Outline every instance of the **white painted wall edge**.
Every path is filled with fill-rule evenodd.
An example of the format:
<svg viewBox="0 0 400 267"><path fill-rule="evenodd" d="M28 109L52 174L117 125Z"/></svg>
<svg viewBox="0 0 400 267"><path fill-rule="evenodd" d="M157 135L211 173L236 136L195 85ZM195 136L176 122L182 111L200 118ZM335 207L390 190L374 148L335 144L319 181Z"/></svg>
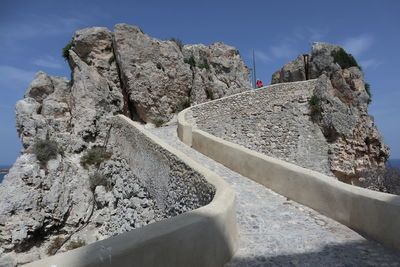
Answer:
<svg viewBox="0 0 400 267"><path fill-rule="evenodd" d="M204 176L207 181L215 187L216 191L214 198L209 204L192 211L121 234L77 249L62 253L27 264L26 267L68 267L135 266L169 266L174 267L199 266L221 266L233 256L238 247L238 232L236 218L235 193L222 178L189 158L185 155L165 143L160 139L146 130L139 124L134 122L119 114L116 119L126 122L135 131L139 131L150 140L176 156L190 167Z"/></svg>
<svg viewBox="0 0 400 267"><path fill-rule="evenodd" d="M186 121L185 115L192 108L188 108L180 113L178 117L178 136L182 141L198 151L231 169L267 187L280 194L309 207L352 228L365 234L387 246L400 251L400 196L378 192L358 187L341 182L325 175L278 159L273 158L219 138L198 129ZM181 138L186 135L186 139ZM190 136L192 140L187 140ZM208 102L200 105L206 105Z"/></svg>

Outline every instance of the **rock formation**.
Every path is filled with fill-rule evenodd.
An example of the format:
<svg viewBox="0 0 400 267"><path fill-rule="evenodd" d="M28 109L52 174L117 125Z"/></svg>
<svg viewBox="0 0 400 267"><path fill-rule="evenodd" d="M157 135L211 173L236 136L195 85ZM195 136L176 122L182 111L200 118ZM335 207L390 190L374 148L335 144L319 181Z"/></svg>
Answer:
<svg viewBox="0 0 400 267"><path fill-rule="evenodd" d="M343 67L338 62L342 58L334 58L335 53L341 53L341 57L347 60L353 60L351 56L345 53L343 49L335 45L317 42L313 44L311 54L301 55L284 66L281 70L274 73L272 77L272 84L278 83L299 81L318 78L318 84L314 92L314 98L312 119L319 126L329 145L329 166L332 173L339 179L343 181L358 184L364 173L370 169L383 168L389 156L389 149L384 143L371 115L368 114L368 107L371 97L362 72L355 61L349 65L342 63Z"/></svg>
<svg viewBox="0 0 400 267"><path fill-rule="evenodd" d="M250 88L248 69L241 60L237 49L218 42L210 46L198 45L181 45L175 41L162 41L149 37L137 27L120 24L115 26L114 33L105 28L95 27L78 30L73 37L70 50L65 50L72 73L71 81L39 72L28 88L23 99L16 104L17 131L25 149L0 186L0 264L12 266L29 262L45 256L51 245L80 230L72 239L89 243L198 207L199 203L195 201L181 202L176 198L176 206L172 209L160 208L149 190L145 187L136 173L118 151L113 150L109 159L98 164L98 168L90 166L86 169L79 162L90 149L103 146L108 142L109 118L117 114L123 114L135 120L146 122L157 120L169 121L184 103L198 103ZM40 139L57 143L57 155L44 164L34 155L35 145ZM105 185L95 186L92 192L88 182L99 167L110 180L112 190ZM64 251L69 241L59 250Z"/></svg>

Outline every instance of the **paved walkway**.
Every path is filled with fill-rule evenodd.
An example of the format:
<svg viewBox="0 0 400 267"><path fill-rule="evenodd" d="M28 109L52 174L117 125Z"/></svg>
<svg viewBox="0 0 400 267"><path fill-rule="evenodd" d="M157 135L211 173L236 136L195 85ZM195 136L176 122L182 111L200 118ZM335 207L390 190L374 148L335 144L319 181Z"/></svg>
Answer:
<svg viewBox="0 0 400 267"><path fill-rule="evenodd" d="M149 129L156 135L197 162L213 171L226 180L237 193L237 215L240 237L240 246L234 257L226 266L371 266L400 266L400 255L371 240L367 240L356 232L320 214L315 211L290 200L247 178L242 176L192 149L179 141L176 135L176 126L170 126L161 128Z"/></svg>

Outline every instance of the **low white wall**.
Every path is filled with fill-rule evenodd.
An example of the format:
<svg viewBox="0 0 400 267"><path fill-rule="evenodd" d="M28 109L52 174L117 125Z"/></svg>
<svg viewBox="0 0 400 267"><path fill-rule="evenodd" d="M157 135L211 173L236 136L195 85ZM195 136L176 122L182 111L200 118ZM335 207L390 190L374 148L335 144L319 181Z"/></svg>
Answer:
<svg viewBox="0 0 400 267"><path fill-rule="evenodd" d="M207 205L192 211L121 234L86 246L37 261L26 265L32 267L60 267L123 266L180 266L184 267L191 266L220 266L229 261L238 247L238 234L236 221L235 198L234 191L217 175L193 161L180 152L171 147L158 138L147 131L140 125L122 116L116 116L118 121L127 125L132 132L138 132L151 142L159 146L167 152L178 158L196 172L204 176L205 180L214 186L216 190L213 200Z"/></svg>
<svg viewBox="0 0 400 267"><path fill-rule="evenodd" d="M265 155L248 149L239 145L231 143L200 130L188 123L185 119L185 113L191 111L187 109L179 114L178 121L179 138L184 142L200 152L231 169L295 201L305 205L354 229L364 233L389 247L400 250L400 196L373 191L343 183L323 174L300 167ZM186 139L191 136L191 140Z"/></svg>

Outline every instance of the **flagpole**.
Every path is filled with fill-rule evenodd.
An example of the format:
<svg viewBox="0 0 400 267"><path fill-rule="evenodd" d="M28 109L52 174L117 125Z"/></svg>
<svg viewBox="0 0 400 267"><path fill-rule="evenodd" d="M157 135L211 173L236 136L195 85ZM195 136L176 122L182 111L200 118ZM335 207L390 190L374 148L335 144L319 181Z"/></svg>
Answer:
<svg viewBox="0 0 400 267"><path fill-rule="evenodd" d="M255 58L255 53L253 48L253 87L256 88L256 73Z"/></svg>

